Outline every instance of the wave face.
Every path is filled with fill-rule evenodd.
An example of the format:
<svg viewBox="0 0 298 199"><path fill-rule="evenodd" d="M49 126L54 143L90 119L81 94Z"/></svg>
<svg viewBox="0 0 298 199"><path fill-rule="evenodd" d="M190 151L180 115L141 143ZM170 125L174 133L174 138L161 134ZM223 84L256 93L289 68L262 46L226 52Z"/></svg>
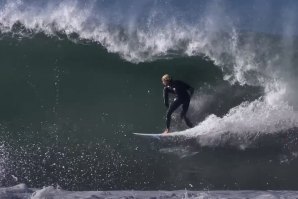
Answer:
<svg viewBox="0 0 298 199"><path fill-rule="evenodd" d="M1 154L0 168L2 186L9 186L19 183L25 183L33 187L59 185L66 189L82 190L103 189L182 189L190 186L194 189L297 189L293 176L293 168L297 167L296 132L298 124L296 77L297 71L297 1L244 2L216 0L212 1L190 0L182 2L177 0L159 1L144 0L80 1L76 0L50 1L4 1L0 2L0 75L2 97L0 103ZM180 132L187 140L168 143L137 139L132 136L132 132L160 132L164 127L164 111L159 77L165 73L171 73L175 78L184 80L197 88L188 113L197 125L193 128ZM180 131L186 127L179 120L178 114L174 114L172 131ZM219 165L232 170L228 175Z"/></svg>

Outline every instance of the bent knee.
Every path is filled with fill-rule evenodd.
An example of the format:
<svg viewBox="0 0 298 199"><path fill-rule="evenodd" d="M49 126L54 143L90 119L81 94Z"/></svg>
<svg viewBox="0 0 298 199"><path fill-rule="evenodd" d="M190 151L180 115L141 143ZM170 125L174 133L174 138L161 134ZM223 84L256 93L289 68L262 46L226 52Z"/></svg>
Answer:
<svg viewBox="0 0 298 199"><path fill-rule="evenodd" d="M167 118L171 118L172 113L171 112L167 112L166 116Z"/></svg>

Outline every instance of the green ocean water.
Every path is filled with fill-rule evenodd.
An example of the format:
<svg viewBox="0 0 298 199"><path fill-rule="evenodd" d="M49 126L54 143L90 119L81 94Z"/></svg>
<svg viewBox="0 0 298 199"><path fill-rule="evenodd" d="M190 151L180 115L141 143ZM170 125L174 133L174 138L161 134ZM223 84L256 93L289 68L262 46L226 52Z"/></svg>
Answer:
<svg viewBox="0 0 298 199"><path fill-rule="evenodd" d="M172 74L175 78L184 80L198 89L204 84L214 85L222 79L220 70L213 65L211 61L205 61L199 57L183 57L140 64L135 64L124 61L118 55L107 52L98 45L85 43L74 43L65 40L49 39L41 36L33 39L25 39L21 41L14 39L6 39L1 41L1 77L2 102L1 121L14 121L15 126L34 121L39 126L39 122L48 122L59 123L59 118L66 121L70 118L73 123L82 123L82 127L85 132L84 135L97 136L108 136L118 131L120 126L124 126L124 131L132 130L136 131L159 132L164 128L163 116L166 110L162 102L162 85L160 79L163 74L168 73Z"/></svg>
<svg viewBox="0 0 298 199"><path fill-rule="evenodd" d="M150 167L158 167L162 165L152 163L163 157L158 154L136 150L145 146L145 151L150 149L152 143L147 140L141 140L132 136L133 132L154 133L161 133L165 127L165 115L166 109L163 104L162 92L163 88L160 79L164 73L169 73L178 79L183 79L197 89L207 84L211 86L221 81L221 71L210 62L198 57L179 57L146 63L134 64L125 61L115 54L109 53L97 44L82 42L75 43L65 39L49 38L39 35L32 39L30 38L20 40L13 38L6 38L1 40L1 109L0 113L3 142L8 149L8 156L7 170L33 186L37 186L44 183L61 183L72 188L102 188L129 188L134 176L142 175L146 176L159 173ZM121 175L116 177L110 176L109 171L111 164L115 167L113 172ZM4 184L11 182L10 176L3 179ZM73 182L68 181L70 176L79 178ZM176 130L184 130L186 126L176 126ZM64 171L61 167L69 168L72 164L75 168ZM107 182L100 185L94 183L99 180ZM140 187L147 183L141 180ZM80 168L85 171L75 173ZM95 176L100 173L106 177ZM85 182L91 177L90 184ZM120 183L123 179L126 183ZM149 159L143 158L148 155Z"/></svg>

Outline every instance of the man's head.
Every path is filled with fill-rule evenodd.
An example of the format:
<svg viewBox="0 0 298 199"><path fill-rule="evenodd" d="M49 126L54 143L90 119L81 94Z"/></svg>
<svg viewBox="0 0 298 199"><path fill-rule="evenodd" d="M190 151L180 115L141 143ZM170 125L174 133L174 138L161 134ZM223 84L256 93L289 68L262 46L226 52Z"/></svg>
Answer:
<svg viewBox="0 0 298 199"><path fill-rule="evenodd" d="M163 84L163 85L168 86L170 83L172 79L170 76L171 75L166 74L164 75L163 75L161 79Z"/></svg>

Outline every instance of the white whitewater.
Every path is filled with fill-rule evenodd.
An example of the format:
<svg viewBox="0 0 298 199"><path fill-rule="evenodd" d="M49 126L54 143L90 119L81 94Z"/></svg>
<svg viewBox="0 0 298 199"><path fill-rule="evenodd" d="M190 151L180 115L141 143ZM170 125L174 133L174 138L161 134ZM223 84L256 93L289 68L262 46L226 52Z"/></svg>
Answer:
<svg viewBox="0 0 298 199"><path fill-rule="evenodd" d="M105 198L110 199L128 198L133 199L147 199L151 198L162 199L229 199L248 199L246 198L255 199L276 199L281 198L294 199L298 197L298 191L230 191L190 191L186 190L170 191L135 191L131 190L127 191L67 191L55 188L51 186L40 189L32 189L28 188L25 184L20 184L13 187L0 188L0 199L16 199L14 198L22 199L71 199L75 198L86 199L96 199L100 198L105 199Z"/></svg>

